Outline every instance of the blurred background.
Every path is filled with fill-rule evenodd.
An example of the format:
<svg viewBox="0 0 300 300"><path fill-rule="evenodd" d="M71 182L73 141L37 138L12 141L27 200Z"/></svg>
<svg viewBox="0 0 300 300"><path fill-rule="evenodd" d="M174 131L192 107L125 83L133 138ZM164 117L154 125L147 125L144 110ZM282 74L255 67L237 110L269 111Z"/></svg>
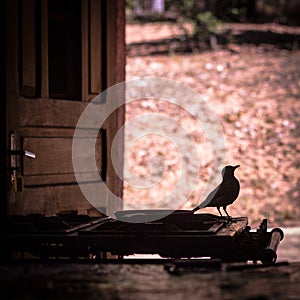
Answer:
<svg viewBox="0 0 300 300"><path fill-rule="evenodd" d="M241 184L240 196L237 201L227 209L232 216L248 216L250 225L255 228L263 218L268 218L269 226L295 227L300 225L300 179L299 175L300 161L299 150L300 98L300 0L210 0L127 0L126 15L127 19L126 32L127 55L126 80L148 76L156 76L175 80L194 89L210 105L220 121L226 142L226 162L231 165L240 164L241 166L235 173ZM139 208L141 200L162 197L172 191L180 172L178 165L180 154L170 141L156 135L151 135L137 141L130 149L126 149L132 172L144 179L149 175L162 179L152 189L136 189L125 182L124 193L125 208ZM193 117L182 109L161 102L157 99L146 99L129 104L126 109L126 118L127 122L142 114L158 112L172 117L181 126L187 129L197 147L200 158L198 184L190 196L180 209L191 209L203 200L203 189L209 178L212 168L213 157L210 153L209 141ZM208 208L201 211L217 214L217 210ZM130 138L130 132L126 132L125 138ZM189 176L195 176L192 169Z"/></svg>

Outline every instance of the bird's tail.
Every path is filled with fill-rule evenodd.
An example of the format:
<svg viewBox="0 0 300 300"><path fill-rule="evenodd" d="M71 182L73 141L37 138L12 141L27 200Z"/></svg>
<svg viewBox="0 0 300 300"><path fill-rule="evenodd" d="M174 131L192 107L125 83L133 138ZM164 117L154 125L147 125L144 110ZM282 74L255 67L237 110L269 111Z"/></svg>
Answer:
<svg viewBox="0 0 300 300"><path fill-rule="evenodd" d="M195 212L202 208L205 208L211 201L217 192L217 189L216 189L210 193L203 202L200 203L197 207L192 210L192 212Z"/></svg>
<svg viewBox="0 0 300 300"><path fill-rule="evenodd" d="M206 202L208 201L204 201L201 203L196 207L192 210L193 213L197 211L202 208L206 207L207 202L206 204Z"/></svg>

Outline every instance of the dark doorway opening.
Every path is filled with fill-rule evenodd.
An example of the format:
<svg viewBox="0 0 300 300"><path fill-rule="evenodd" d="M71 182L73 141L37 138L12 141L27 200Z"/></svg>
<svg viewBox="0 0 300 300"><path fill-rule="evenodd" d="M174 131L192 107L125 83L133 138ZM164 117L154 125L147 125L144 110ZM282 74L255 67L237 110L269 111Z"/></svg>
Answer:
<svg viewBox="0 0 300 300"><path fill-rule="evenodd" d="M50 98L81 100L82 96L81 89L81 67L82 63L81 52L81 0L52 0L48 2L48 10L49 62L49 94Z"/></svg>

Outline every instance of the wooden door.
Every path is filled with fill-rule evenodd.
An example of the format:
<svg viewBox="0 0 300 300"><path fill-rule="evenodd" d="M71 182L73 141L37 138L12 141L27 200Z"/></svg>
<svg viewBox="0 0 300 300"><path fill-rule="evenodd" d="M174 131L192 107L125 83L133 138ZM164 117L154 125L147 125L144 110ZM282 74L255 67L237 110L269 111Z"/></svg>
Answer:
<svg viewBox="0 0 300 300"><path fill-rule="evenodd" d="M10 170L11 183L8 189L8 214L20 214L39 213L50 215L69 210L76 210L80 213L90 214L96 211L82 194L74 176L72 162L72 140L75 127L82 112L91 100L102 91L116 83L124 80L125 51L124 46L124 0L111 1L85 0L44 0L40 1L30 0L8 0L6 5L6 49L7 113L7 146L19 150L27 150L36 154L35 159L21 155L13 155L8 158L18 167L15 171ZM100 174L110 190L120 197L122 193L122 183L114 172L109 154L112 141L116 132L124 122L122 107L112 115L99 131L96 157ZM120 208L121 203L109 203L104 195L99 195L101 206L109 212ZM21 178L19 187L14 184L16 177ZM86 184L94 184L88 181L88 169ZM84 136L87 142L89 144L89 136ZM103 109L105 111L107 103L103 103ZM119 98L120 103L124 100Z"/></svg>

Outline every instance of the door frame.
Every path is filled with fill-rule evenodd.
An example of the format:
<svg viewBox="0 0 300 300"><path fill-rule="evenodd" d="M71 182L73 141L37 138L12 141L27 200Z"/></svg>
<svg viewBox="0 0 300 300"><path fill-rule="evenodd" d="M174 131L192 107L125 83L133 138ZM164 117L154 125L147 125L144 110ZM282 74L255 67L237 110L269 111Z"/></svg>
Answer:
<svg viewBox="0 0 300 300"><path fill-rule="evenodd" d="M0 127L0 189L0 216L6 215L7 207L7 184L8 186L7 177L8 179L7 172L8 163L7 160L7 151L6 153L7 146L7 142L6 135L7 137L6 126L6 120L7 122L6 115L6 65L5 60L6 54L5 54L0 57L1 83L0 82L1 88L0 87L1 92ZM0 40L1 38L3 52L5 53L5 43L6 21L6 17L5 13L6 9L5 1L1 1L0 7L1 13Z"/></svg>

